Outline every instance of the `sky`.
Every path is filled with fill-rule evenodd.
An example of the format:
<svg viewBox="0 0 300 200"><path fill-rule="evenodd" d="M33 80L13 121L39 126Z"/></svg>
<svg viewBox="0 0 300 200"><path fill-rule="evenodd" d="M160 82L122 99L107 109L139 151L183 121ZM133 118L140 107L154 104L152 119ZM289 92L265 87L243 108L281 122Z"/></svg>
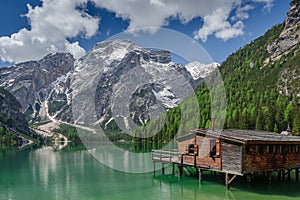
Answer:
<svg viewBox="0 0 300 200"><path fill-rule="evenodd" d="M215 62L221 63L229 55L256 38L264 34L270 27L284 21L290 1L284 0L170 0L30 0L26 1L14 0L1 0L0 5L0 66L5 66L27 61L40 59L50 53L59 52L68 52L79 58L88 52L95 44L124 31L137 37L141 33L155 34L161 28L165 28L180 32L192 38L205 49Z"/></svg>

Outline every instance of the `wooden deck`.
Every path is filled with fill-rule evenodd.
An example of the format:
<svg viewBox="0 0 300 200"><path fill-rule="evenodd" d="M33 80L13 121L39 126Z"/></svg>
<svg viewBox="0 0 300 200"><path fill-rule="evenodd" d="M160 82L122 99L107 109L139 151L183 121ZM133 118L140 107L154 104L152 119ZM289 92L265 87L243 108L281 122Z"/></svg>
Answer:
<svg viewBox="0 0 300 200"><path fill-rule="evenodd" d="M199 183L203 182L202 181L203 175L203 171L207 171L218 172L224 173L220 170L216 168L207 167L207 166L196 165L195 161L193 166L192 164L183 162L183 155L187 155L179 153L177 150L152 150L152 158L154 170L154 174L155 172L155 163L158 163L157 162L162 164L162 174L164 174L164 165L167 164L172 164L172 174L175 174L175 164L178 168L178 175L180 178L183 172L183 167L194 167L198 171L199 177ZM230 183L236 178L237 174L233 174L225 173L225 181L227 188L229 188ZM196 155L193 157L196 158Z"/></svg>
<svg viewBox="0 0 300 200"><path fill-rule="evenodd" d="M152 161L155 162L172 163L179 163L181 159L182 155L176 150L152 150Z"/></svg>

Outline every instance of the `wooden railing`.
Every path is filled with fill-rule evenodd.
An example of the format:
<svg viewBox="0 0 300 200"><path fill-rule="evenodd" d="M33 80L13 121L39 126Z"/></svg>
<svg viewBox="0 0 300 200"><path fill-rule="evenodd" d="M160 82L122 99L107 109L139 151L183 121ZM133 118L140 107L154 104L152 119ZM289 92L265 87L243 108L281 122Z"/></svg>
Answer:
<svg viewBox="0 0 300 200"><path fill-rule="evenodd" d="M154 161L167 162L171 163L174 162L178 162L178 160L180 160L182 156L183 155L176 150L152 150L152 160Z"/></svg>

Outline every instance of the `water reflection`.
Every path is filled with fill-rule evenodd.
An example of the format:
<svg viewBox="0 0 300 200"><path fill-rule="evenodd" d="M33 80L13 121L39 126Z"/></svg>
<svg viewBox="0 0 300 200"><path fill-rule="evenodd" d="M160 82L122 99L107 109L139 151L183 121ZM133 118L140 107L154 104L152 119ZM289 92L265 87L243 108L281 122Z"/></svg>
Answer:
<svg viewBox="0 0 300 200"><path fill-rule="evenodd" d="M33 148L20 152L15 151L0 153L0 199L28 199L32 200L39 199L73 199L142 199L150 200L155 199L176 199L183 200L207 199L211 200L228 199L239 199L248 200L252 199L261 200L269 199L276 200L299 199L300 195L300 184L294 181L288 182L274 182L270 185L259 179L250 185L238 179L232 186L230 191L226 191L223 181L223 177L215 177L205 173L203 184L199 185L196 174L191 173L191 176L184 175L180 180L177 176L171 175L172 171L170 167L165 170L166 175L161 175L159 170L154 177L153 173L136 174L124 173L110 168L103 165L96 160L85 150L82 147L78 148L72 147L58 151L50 147L42 147L37 149ZM123 165L129 167L135 163L135 160L123 159ZM107 153L108 160L113 154ZM143 165L147 161L141 161ZM122 156L127 156L125 152Z"/></svg>

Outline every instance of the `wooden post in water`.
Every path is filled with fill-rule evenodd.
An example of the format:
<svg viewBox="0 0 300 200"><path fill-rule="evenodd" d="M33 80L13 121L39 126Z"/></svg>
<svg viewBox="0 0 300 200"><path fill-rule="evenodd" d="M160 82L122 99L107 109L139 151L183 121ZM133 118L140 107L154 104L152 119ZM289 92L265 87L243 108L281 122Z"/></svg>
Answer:
<svg viewBox="0 0 300 200"><path fill-rule="evenodd" d="M153 162L153 169L154 171L153 170L154 174L155 175L156 168L155 167L155 162Z"/></svg>
<svg viewBox="0 0 300 200"><path fill-rule="evenodd" d="M272 179L272 172L267 172L267 175L269 183L271 183Z"/></svg>
<svg viewBox="0 0 300 200"><path fill-rule="evenodd" d="M290 182L291 178L291 170L289 169L287 173L288 173L288 179Z"/></svg>
<svg viewBox="0 0 300 200"><path fill-rule="evenodd" d="M230 189L229 176L229 175L227 172L225 175L225 181L226 189Z"/></svg>
<svg viewBox="0 0 300 200"><path fill-rule="evenodd" d="M282 179L282 171L280 169L278 172L278 180L281 181Z"/></svg>
<svg viewBox="0 0 300 200"><path fill-rule="evenodd" d="M202 182L203 174L201 169L199 167L198 169L199 181L200 185Z"/></svg>
<svg viewBox="0 0 300 200"><path fill-rule="evenodd" d="M299 168L297 168L296 170L295 168L296 181L299 181Z"/></svg>
<svg viewBox="0 0 300 200"><path fill-rule="evenodd" d="M181 177L182 173L182 165L178 165L178 177Z"/></svg>
<svg viewBox="0 0 300 200"><path fill-rule="evenodd" d="M165 172L164 166L164 163L162 161L162 172L163 176Z"/></svg>
<svg viewBox="0 0 300 200"><path fill-rule="evenodd" d="M230 189L230 183L235 179L237 175L232 175L232 176L231 178L229 173L226 173L225 178L225 182L227 190L228 189Z"/></svg>
<svg viewBox="0 0 300 200"><path fill-rule="evenodd" d="M175 167L173 163L172 165L172 173L174 176L175 172Z"/></svg>

